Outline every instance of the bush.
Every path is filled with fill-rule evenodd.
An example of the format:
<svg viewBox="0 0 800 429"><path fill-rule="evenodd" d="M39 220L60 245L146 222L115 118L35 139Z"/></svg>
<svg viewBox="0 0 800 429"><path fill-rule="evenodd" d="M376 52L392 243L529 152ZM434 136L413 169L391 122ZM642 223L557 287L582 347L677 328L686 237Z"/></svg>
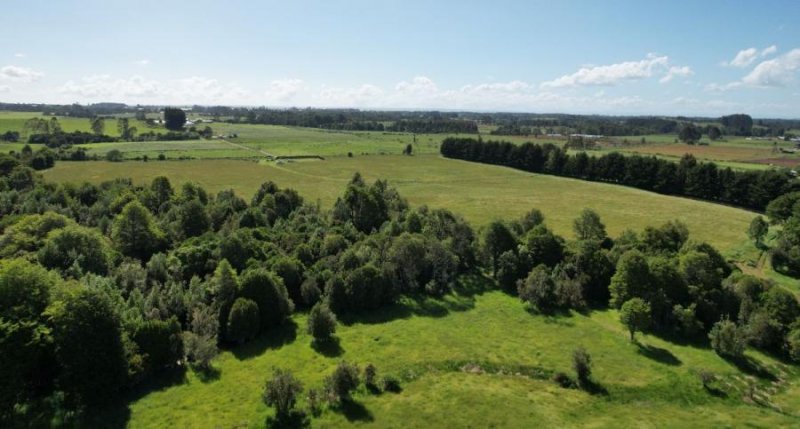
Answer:
<svg viewBox="0 0 800 429"><path fill-rule="evenodd" d="M260 323L260 315L258 306L254 301L244 298L237 298L232 306L227 321L227 327L226 332L228 340L241 344L253 339L258 335Z"/></svg>
<svg viewBox="0 0 800 429"><path fill-rule="evenodd" d="M738 327L735 323L727 319L724 319L714 324L709 334L710 343L712 347L718 355L725 357L737 358L742 356L747 343L743 329Z"/></svg>
<svg viewBox="0 0 800 429"><path fill-rule="evenodd" d="M350 393L357 388L360 382L359 377L359 371L357 366L344 361L342 361L337 366L333 373L325 379L325 390L331 402L339 402L350 399Z"/></svg>
<svg viewBox="0 0 800 429"><path fill-rule="evenodd" d="M321 392L317 389L309 389L306 398L308 405L310 413L314 416L318 416L321 412L321 405L322 397Z"/></svg>
<svg viewBox="0 0 800 429"><path fill-rule="evenodd" d="M282 420L289 416L296 403L297 395L303 391L302 384L294 377L290 371L286 370L276 369L271 378L267 380L262 397L263 402L268 406L274 406L278 420Z"/></svg>
<svg viewBox="0 0 800 429"><path fill-rule="evenodd" d="M325 341L330 340L331 336L335 333L337 321L335 316L326 303L320 302L313 307L309 315L307 323L307 332L314 337L314 341Z"/></svg>
<svg viewBox="0 0 800 429"><path fill-rule="evenodd" d="M367 387L376 388L377 386L376 381L377 383L377 370L374 365L370 363L364 369L364 382Z"/></svg>
<svg viewBox="0 0 800 429"><path fill-rule="evenodd" d="M564 388L574 388L576 385L575 381L567 374L563 372L557 372L553 377L553 381L560 386Z"/></svg>
<svg viewBox="0 0 800 429"><path fill-rule="evenodd" d="M399 379L395 377L390 375L385 375L382 380L382 387L384 391L397 393L403 390L402 389Z"/></svg>
<svg viewBox="0 0 800 429"><path fill-rule="evenodd" d="M112 162L119 162L123 161L124 157L123 158L123 153L117 149L113 149L109 151L108 151L105 156L106 160Z"/></svg>
<svg viewBox="0 0 800 429"><path fill-rule="evenodd" d="M581 387L585 387L589 384L591 376L591 357L584 347L578 347L573 353L572 359L573 365L573 369L575 370L578 383Z"/></svg>

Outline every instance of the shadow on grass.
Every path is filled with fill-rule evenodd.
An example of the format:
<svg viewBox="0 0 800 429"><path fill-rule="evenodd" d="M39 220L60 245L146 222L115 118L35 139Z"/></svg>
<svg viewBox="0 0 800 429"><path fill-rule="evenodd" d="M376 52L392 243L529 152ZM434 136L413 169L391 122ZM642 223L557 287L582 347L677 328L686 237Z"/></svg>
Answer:
<svg viewBox="0 0 800 429"><path fill-rule="evenodd" d="M541 310L529 304L524 306L526 312L535 316L542 316L544 323L549 324L567 327L571 327L574 326L574 322L570 320L573 316L573 314L568 308L558 308Z"/></svg>
<svg viewBox="0 0 800 429"><path fill-rule="evenodd" d="M194 368L195 373L199 380L204 383L209 383L218 380L221 376L222 370L215 367L211 366L206 368Z"/></svg>
<svg viewBox="0 0 800 429"><path fill-rule="evenodd" d="M291 319L286 321L280 326L261 334L260 337L246 344L234 347L231 350L235 357L240 360L244 360L259 356L269 349L276 349L293 342L296 338L298 325Z"/></svg>
<svg viewBox="0 0 800 429"><path fill-rule="evenodd" d="M760 379L772 382L777 381L778 378L775 375L759 362L747 356L743 356L741 357L730 357L724 358L729 362L735 366L741 371L749 375L760 378Z"/></svg>
<svg viewBox="0 0 800 429"><path fill-rule="evenodd" d="M187 383L186 370L184 366L157 372L149 379L119 397L113 399L102 407L88 410L85 416L78 425L82 427L127 428L131 415L129 404L151 393L167 389L173 386Z"/></svg>
<svg viewBox="0 0 800 429"><path fill-rule="evenodd" d="M728 397L728 394L724 391L718 388L713 386L706 385L702 387L711 395L719 398L724 399Z"/></svg>
<svg viewBox="0 0 800 429"><path fill-rule="evenodd" d="M266 419L266 428L282 429L305 428L311 427L309 418L304 412L297 410L292 410L289 415L281 418L271 416Z"/></svg>
<svg viewBox="0 0 800 429"><path fill-rule="evenodd" d="M337 337L332 337L326 340L312 340L311 347L317 352L327 357L336 357L340 356L344 353L344 349L340 346L340 339Z"/></svg>
<svg viewBox="0 0 800 429"><path fill-rule="evenodd" d="M351 399L342 400L342 402L334 409L342 413L349 422L361 421L362 422L370 422L374 421L374 416L364 405Z"/></svg>
<svg viewBox="0 0 800 429"><path fill-rule="evenodd" d="M591 379L584 381L581 385L580 383L580 388L588 393L592 395L606 396L610 395L609 394L608 390L603 386L597 382Z"/></svg>
<svg viewBox="0 0 800 429"><path fill-rule="evenodd" d="M475 307L475 297L495 288L491 280L478 274L470 273L461 276L450 292L440 297L434 297L422 294L408 295L402 297L399 302L375 310L339 315L339 321L346 325L351 325L356 323L369 324L379 324L415 316L438 318L444 317L453 312L469 311Z"/></svg>
<svg viewBox="0 0 800 429"><path fill-rule="evenodd" d="M656 346L642 344L637 342L638 352L641 355L666 365L679 366L683 363L679 359L668 350L663 348L655 347Z"/></svg>

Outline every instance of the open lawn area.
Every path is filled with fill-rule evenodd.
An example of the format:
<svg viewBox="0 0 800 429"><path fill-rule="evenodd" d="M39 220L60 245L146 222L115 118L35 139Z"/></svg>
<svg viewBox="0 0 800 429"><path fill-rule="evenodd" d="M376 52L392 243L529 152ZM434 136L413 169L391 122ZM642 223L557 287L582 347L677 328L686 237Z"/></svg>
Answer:
<svg viewBox="0 0 800 429"><path fill-rule="evenodd" d="M344 320L337 333L340 341L328 347L311 347L311 337L304 332L306 316L296 315L290 324L252 343L223 353L214 362L215 373L199 377L196 373L178 374L167 383L132 394L129 402L96 416L96 427L123 427L140 428L261 427L273 411L264 406L260 397L265 379L277 368L290 369L307 388L321 388L323 379L341 359L363 366L371 362L377 367L379 376L389 374L400 378L403 391L399 393L370 394L363 386L346 407L325 410L311 422L314 427L342 427L353 425L383 428L442 427L492 427L515 428L580 426L603 427L659 427L661 422L673 427L736 427L744 422L753 427L788 427L800 424L789 380L797 379L797 370L758 353L748 353L749 367L743 371L706 348L668 342L648 335L637 344L630 342L614 311L548 316L529 313L518 299L495 290L490 292L481 277L467 276L444 300L404 299L400 304ZM592 356L595 394L559 387L550 380L555 372L571 373L571 353L578 345L586 348ZM712 393L702 388L697 373L701 370L711 371L719 376ZM751 384L759 405L742 399ZM298 406L307 406L302 398Z"/></svg>
<svg viewBox="0 0 800 429"><path fill-rule="evenodd" d="M510 219L519 217L532 208L538 208L545 214L548 224L559 234L572 236L572 222L582 209L588 207L598 211L613 237L628 227L638 231L648 225L659 225L670 220L679 219L688 225L693 237L707 241L725 251L732 251L747 241L746 230L755 213L735 208L682 198L666 196L626 187L528 173L508 168L445 159L435 155L413 156L384 156L332 157L324 161L310 161L279 163L257 163L252 161L214 160L109 163L105 162L58 162L55 168L43 172L47 180L97 183L117 177L129 177L138 183L149 183L154 177L165 175L175 184L192 180L215 192L229 188L249 199L261 183L272 180L282 187L294 188L310 201L319 200L324 207L331 207L355 172L360 172L367 180L386 179L412 204L447 208L459 213L476 226L482 226L496 218Z"/></svg>

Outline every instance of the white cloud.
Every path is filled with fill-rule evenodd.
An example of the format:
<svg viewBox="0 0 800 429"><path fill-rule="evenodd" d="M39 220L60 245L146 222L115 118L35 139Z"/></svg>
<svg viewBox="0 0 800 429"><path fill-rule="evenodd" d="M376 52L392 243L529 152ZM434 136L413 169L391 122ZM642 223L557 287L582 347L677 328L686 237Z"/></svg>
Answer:
<svg viewBox="0 0 800 429"><path fill-rule="evenodd" d="M737 54L731 61L721 63L725 66L736 67L743 68L748 66L753 63L756 59L758 55L758 50L753 47L739 51Z"/></svg>
<svg viewBox="0 0 800 429"><path fill-rule="evenodd" d="M704 88L708 91L717 92L721 92L739 88L766 88L785 87L795 82L798 71L800 71L800 48L795 48L787 53L769 60L763 61L756 65L751 72L739 80L725 84L711 83Z"/></svg>
<svg viewBox="0 0 800 429"><path fill-rule="evenodd" d="M0 85L0 93L6 93L11 91L11 88L7 85Z"/></svg>
<svg viewBox="0 0 800 429"><path fill-rule="evenodd" d="M148 59L142 59L134 62L137 65L142 66L146 66L150 64L150 60Z"/></svg>
<svg viewBox="0 0 800 429"><path fill-rule="evenodd" d="M402 81L395 86L396 91L406 94L429 94L438 91L438 87L430 78L423 76L415 76L411 82Z"/></svg>
<svg viewBox="0 0 800 429"><path fill-rule="evenodd" d="M293 99L300 93L306 89L305 83L299 79L283 79L281 80L275 80L271 82L269 88L266 90L265 95L268 100L279 103L283 103L291 101Z"/></svg>
<svg viewBox="0 0 800 429"><path fill-rule="evenodd" d="M749 48L739 51L735 57L731 61L722 63L723 66L743 68L747 67L754 63L759 57L765 57L773 54L777 52L777 45L772 45L760 51L754 47Z"/></svg>
<svg viewBox="0 0 800 429"><path fill-rule="evenodd" d="M43 75L43 73L27 68L10 65L0 68L0 78L27 83L38 81Z"/></svg>
<svg viewBox="0 0 800 429"><path fill-rule="evenodd" d="M22 53L16 53L15 52L14 57L19 58L27 57L26 56L26 54Z"/></svg>
<svg viewBox="0 0 800 429"><path fill-rule="evenodd" d="M68 81L57 90L63 94L76 95L92 101L127 101L149 103L191 104L196 103L239 103L246 98L248 93L236 84L230 83L222 83L214 79L197 76L163 82L149 79L137 75L127 78L113 78L108 75L97 75L84 78L79 81Z"/></svg>
<svg viewBox="0 0 800 429"><path fill-rule="evenodd" d="M689 66L683 66L679 67L675 66L671 66L666 74L658 81L661 83L668 83L676 77L684 77L692 75L694 73Z"/></svg>
<svg viewBox="0 0 800 429"><path fill-rule="evenodd" d="M800 68L800 48L796 48L789 52L773 59L764 61L759 64L746 76L741 80L744 85L756 87L783 87L794 81L796 73Z"/></svg>
<svg viewBox="0 0 800 429"><path fill-rule="evenodd" d="M667 56L658 56L649 53L645 59L638 61L630 61L608 65L588 67L583 67L573 74L565 75L553 80L542 83L541 88L553 88L587 86L612 86L625 81L640 80L653 76L655 72L665 70L668 66L669 60Z"/></svg>
<svg viewBox="0 0 800 429"><path fill-rule="evenodd" d="M364 84L354 88L344 88L328 87L324 86L318 93L312 96L314 102L322 106L334 106L339 107L343 106L372 107L383 105L385 93L383 89L371 84Z"/></svg>
<svg viewBox="0 0 800 429"><path fill-rule="evenodd" d="M776 45L772 45L762 50L760 55L763 57L771 55L777 52L777 47Z"/></svg>

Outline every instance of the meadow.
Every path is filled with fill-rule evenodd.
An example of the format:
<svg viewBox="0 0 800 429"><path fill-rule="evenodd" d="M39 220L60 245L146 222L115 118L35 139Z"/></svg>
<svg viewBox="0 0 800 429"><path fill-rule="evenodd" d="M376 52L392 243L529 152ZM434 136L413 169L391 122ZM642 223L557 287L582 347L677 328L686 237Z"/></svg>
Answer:
<svg viewBox="0 0 800 429"><path fill-rule="evenodd" d="M403 156L363 156L330 158L323 161L265 162L226 160L159 161L114 163L102 162L59 162L53 169L43 172L47 180L97 183L117 177L128 177L143 185L159 175L167 176L174 183L194 181L213 191L231 189L248 199L264 181L272 180L282 187L295 188L310 202L318 201L325 207L331 207L355 172L359 172L368 180L385 179L398 188L411 204L447 208L461 214L474 225L482 226L494 219L516 219L534 207L543 211L550 226L559 234L571 237L573 220L585 206L597 210L613 237L627 228L638 229L676 219L687 223L693 236L727 251L733 251L747 241L746 228L756 214L740 209L682 198L666 196L630 188L545 175L539 175L506 168L445 159L435 155Z"/></svg>
<svg viewBox="0 0 800 429"><path fill-rule="evenodd" d="M307 388L319 388L325 375L331 372L338 361L346 360L362 366L373 363L381 374L391 374L401 379L402 393L371 394L362 387L348 406L339 410L327 409L311 422L314 427L344 427L352 425L391 428L422 427L559 427L570 426L613 427L736 427L745 422L752 427L786 427L800 424L794 393L787 381L797 379L797 369L755 352L748 352L749 367L744 371L702 346L672 343L652 336L641 337L638 344L629 342L614 310L546 316L532 314L515 298L489 288L480 277L465 277L445 300L407 299L391 307L344 320L337 331L338 345L321 349L311 347L311 337L304 332L306 316L296 315L289 325L260 340L222 353L214 362L215 373L210 379L191 372L176 374L168 384L146 387L128 397L126 402L95 417L96 427L154 428L168 426L186 428L213 427L261 427L272 412L260 400L263 383L275 368L290 369ZM557 387L549 378L557 371L571 373L571 352L580 345L592 354L595 393ZM719 376L715 395L702 388L697 373L703 369ZM747 391L754 392L754 400L742 399Z"/></svg>

